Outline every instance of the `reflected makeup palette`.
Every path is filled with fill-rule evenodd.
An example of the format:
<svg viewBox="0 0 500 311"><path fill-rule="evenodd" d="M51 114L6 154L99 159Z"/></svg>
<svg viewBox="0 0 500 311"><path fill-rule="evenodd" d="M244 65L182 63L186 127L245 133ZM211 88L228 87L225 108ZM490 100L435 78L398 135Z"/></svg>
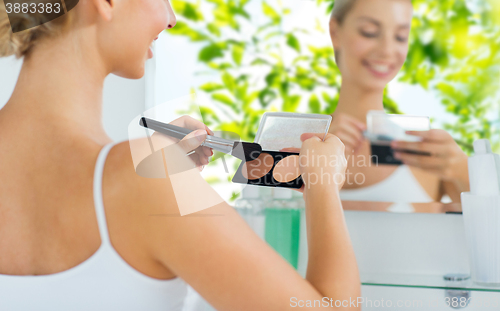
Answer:
<svg viewBox="0 0 500 311"><path fill-rule="evenodd" d="M259 144L262 148L262 152L257 159L250 161L241 163L232 180L233 182L247 184L274 187L293 188L298 189L302 187L303 181L300 173L299 158L299 152L285 152L279 150L300 150L302 143L300 139L301 135L307 133L327 133L331 122L331 116L327 115L274 112L266 112L262 118L254 142Z"/></svg>
<svg viewBox="0 0 500 311"><path fill-rule="evenodd" d="M233 182L238 183L275 187L294 188L298 189L302 187L303 183L300 172L299 161L299 154L290 152L262 151L262 152L257 159L250 161L241 163L232 180Z"/></svg>

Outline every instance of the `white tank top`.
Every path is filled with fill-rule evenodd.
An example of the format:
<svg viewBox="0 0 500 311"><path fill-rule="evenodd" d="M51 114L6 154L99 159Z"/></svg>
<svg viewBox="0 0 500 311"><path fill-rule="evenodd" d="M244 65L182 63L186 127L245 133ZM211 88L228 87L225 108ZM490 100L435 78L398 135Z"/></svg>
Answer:
<svg viewBox="0 0 500 311"><path fill-rule="evenodd" d="M154 311L159 310L178 311L182 310L187 290L187 284L180 278L169 280L160 280L144 275L133 268L118 254L110 243L102 197L102 179L104 163L108 152L115 143L111 143L104 146L100 152L95 165L93 187L94 202L101 239L101 244L99 248L92 256L82 263L65 271L48 275L0 275L0 310L7 311L35 310L39 311L80 310L92 311L133 310L143 310Z"/></svg>
<svg viewBox="0 0 500 311"><path fill-rule="evenodd" d="M352 201L369 201L384 202L407 203L426 203L434 201L427 193L414 176L410 169L407 165L400 165L392 174L385 179L375 184L365 187L354 189L342 189L340 192L340 196L341 200Z"/></svg>

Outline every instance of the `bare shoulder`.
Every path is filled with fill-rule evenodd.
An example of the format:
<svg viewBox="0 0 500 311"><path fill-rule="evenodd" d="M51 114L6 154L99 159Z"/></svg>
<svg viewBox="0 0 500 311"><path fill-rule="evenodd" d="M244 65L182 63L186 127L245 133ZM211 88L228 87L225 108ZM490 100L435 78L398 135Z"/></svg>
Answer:
<svg viewBox="0 0 500 311"><path fill-rule="evenodd" d="M137 174L129 140L115 144L110 150L105 163L103 175L103 202L105 207L106 219L112 245L122 258L138 271L152 277L162 279L168 279L175 276L167 266L159 261L159 250L168 240L161 241L161 237L166 235L164 231L165 228L152 225L158 222L158 218L164 217L164 214L175 213L176 209L175 202L167 177L150 178ZM150 168L155 167L159 170L164 170L161 161L150 161ZM146 159L155 160L154 153L150 152L150 156Z"/></svg>
<svg viewBox="0 0 500 311"><path fill-rule="evenodd" d="M122 207L127 205L129 212L134 211L141 214L149 214L157 212L160 205L163 212L165 207L171 204L165 204L172 200L173 194L163 158L162 150L152 151L149 147L149 141L145 138L121 142L113 146L108 155L104 169L103 184L108 189L107 194L115 200L121 201ZM105 188L102 193L105 195Z"/></svg>

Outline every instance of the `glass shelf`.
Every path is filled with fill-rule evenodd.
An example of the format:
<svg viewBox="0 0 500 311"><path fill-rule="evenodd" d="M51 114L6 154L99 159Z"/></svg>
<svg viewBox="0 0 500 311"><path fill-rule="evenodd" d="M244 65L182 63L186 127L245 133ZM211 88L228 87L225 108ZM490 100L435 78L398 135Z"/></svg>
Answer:
<svg viewBox="0 0 500 311"><path fill-rule="evenodd" d="M419 275L397 274L387 274L365 273L361 273L361 279L362 285L371 286L403 287L414 288L442 289L447 290L481 291L488 292L500 292L500 285L493 286L474 283L471 279L464 281L445 281L443 276L433 275Z"/></svg>
<svg viewBox="0 0 500 311"><path fill-rule="evenodd" d="M461 203L443 203L439 202L421 203L402 203L382 202L360 201L354 201L342 200L343 209L350 211L367 211L401 213L415 213L438 214L462 214Z"/></svg>

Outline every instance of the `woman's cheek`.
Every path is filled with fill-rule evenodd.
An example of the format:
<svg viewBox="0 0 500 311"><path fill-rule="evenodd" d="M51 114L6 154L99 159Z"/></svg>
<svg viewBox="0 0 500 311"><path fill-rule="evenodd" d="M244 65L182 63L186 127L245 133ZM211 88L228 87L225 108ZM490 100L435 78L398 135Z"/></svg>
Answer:
<svg viewBox="0 0 500 311"><path fill-rule="evenodd" d="M353 42L351 51L352 55L354 55L360 60L358 61L362 61L367 58L374 49L376 46L374 40L371 40L358 35Z"/></svg>
<svg viewBox="0 0 500 311"><path fill-rule="evenodd" d="M401 55L401 66L405 63L408 53L409 49L408 45L405 45L402 50Z"/></svg>
<svg viewBox="0 0 500 311"><path fill-rule="evenodd" d="M170 14L167 5L171 5L166 3L166 2L162 0L163 1L158 1L159 3L154 12L156 18L155 19L157 26L160 30L160 31L166 29L168 26L168 15Z"/></svg>

